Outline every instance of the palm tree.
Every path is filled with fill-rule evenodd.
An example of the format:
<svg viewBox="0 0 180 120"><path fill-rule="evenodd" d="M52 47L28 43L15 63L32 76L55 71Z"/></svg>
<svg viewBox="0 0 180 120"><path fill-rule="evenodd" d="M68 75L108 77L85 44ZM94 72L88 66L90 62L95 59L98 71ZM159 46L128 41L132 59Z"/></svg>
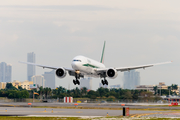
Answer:
<svg viewBox="0 0 180 120"><path fill-rule="evenodd" d="M80 95L80 91L78 87L74 88L76 89L73 89L74 96L76 97L80 97L81 93Z"/></svg>
<svg viewBox="0 0 180 120"><path fill-rule="evenodd" d="M178 85L176 83L174 86L175 91L176 90L178 89Z"/></svg>
<svg viewBox="0 0 180 120"><path fill-rule="evenodd" d="M49 92L49 88L47 86L45 89L44 87L45 98L47 99L48 94Z"/></svg>
<svg viewBox="0 0 180 120"><path fill-rule="evenodd" d="M173 91L174 89L174 85L172 83L171 88Z"/></svg>
<svg viewBox="0 0 180 120"><path fill-rule="evenodd" d="M170 91L172 88L172 86L168 86L169 94L170 96Z"/></svg>
<svg viewBox="0 0 180 120"><path fill-rule="evenodd" d="M85 87L81 88L81 93L84 95L88 94L87 93L87 89L88 88Z"/></svg>
<svg viewBox="0 0 180 120"><path fill-rule="evenodd" d="M48 88L47 95L47 97L51 95L51 88Z"/></svg>
<svg viewBox="0 0 180 120"><path fill-rule="evenodd" d="M154 86L153 89L155 93L154 94L156 95L158 87L156 86Z"/></svg>
<svg viewBox="0 0 180 120"><path fill-rule="evenodd" d="M44 90L42 86L39 88L40 98L41 100L43 95Z"/></svg>
<svg viewBox="0 0 180 120"><path fill-rule="evenodd" d="M172 84L171 86L172 90L177 90L178 89L178 85L176 84Z"/></svg>

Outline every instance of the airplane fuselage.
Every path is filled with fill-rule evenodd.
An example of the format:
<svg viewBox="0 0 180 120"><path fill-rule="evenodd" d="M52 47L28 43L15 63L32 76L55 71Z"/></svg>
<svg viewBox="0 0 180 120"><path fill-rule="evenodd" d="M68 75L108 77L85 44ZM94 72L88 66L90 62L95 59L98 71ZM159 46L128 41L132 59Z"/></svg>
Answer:
<svg viewBox="0 0 180 120"><path fill-rule="evenodd" d="M72 67L75 71L79 71L79 72L84 74L85 76L98 77L100 76L95 72L95 69L100 68L105 68L105 65L99 62L89 58L82 56L76 56L75 58L74 56L72 63L71 62Z"/></svg>

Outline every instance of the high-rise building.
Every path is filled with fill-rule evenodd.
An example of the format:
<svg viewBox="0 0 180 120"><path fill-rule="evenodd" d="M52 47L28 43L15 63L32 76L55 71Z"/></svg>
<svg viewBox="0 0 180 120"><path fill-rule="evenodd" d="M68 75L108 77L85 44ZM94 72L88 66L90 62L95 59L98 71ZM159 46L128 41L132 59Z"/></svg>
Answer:
<svg viewBox="0 0 180 120"><path fill-rule="evenodd" d="M12 66L11 65L7 65L5 62L1 62L0 65L0 82L11 82L12 68Z"/></svg>
<svg viewBox="0 0 180 120"><path fill-rule="evenodd" d="M11 65L7 65L6 70L6 75L5 82L11 82L11 78L12 70L12 66Z"/></svg>
<svg viewBox="0 0 180 120"><path fill-rule="evenodd" d="M134 70L129 70L131 71L124 72L124 83L123 88L126 89L135 89L136 87L136 86L140 85L140 72L138 72Z"/></svg>
<svg viewBox="0 0 180 120"><path fill-rule="evenodd" d="M55 71L53 70L49 72L44 72L43 77L44 75L45 83L45 87L50 87L51 89L55 89Z"/></svg>
<svg viewBox="0 0 180 120"><path fill-rule="evenodd" d="M36 75L32 76L33 85L34 84L35 84L39 86L40 88L42 86L44 89L45 85L45 81L44 76L39 75Z"/></svg>
<svg viewBox="0 0 180 120"><path fill-rule="evenodd" d="M31 65L28 64L27 67L27 77L28 81L31 81L31 77L35 75L35 66ZM33 52L29 53L27 55L27 62L35 63L35 53Z"/></svg>
<svg viewBox="0 0 180 120"><path fill-rule="evenodd" d="M92 90L92 78L82 78L84 79L80 79L80 89L84 87L85 87L89 90Z"/></svg>

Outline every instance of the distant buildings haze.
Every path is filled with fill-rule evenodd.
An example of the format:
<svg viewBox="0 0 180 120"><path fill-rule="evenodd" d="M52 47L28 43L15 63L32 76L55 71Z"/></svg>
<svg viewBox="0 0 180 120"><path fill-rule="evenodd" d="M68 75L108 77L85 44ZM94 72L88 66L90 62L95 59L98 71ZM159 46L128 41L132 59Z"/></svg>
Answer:
<svg viewBox="0 0 180 120"><path fill-rule="evenodd" d="M45 81L44 76L39 75L36 75L32 76L33 85L34 84L35 84L39 86L39 87L43 86L41 87L45 88Z"/></svg>
<svg viewBox="0 0 180 120"><path fill-rule="evenodd" d="M5 63L6 62L1 62L0 65L0 82L11 82L12 72L12 66Z"/></svg>
<svg viewBox="0 0 180 120"><path fill-rule="evenodd" d="M154 92L154 87L157 87L157 91L160 90L160 91L163 90L168 90L169 85L168 87L164 82L159 82L159 84L157 85L140 85L136 86L136 90L146 90L154 93L155 91ZM177 86L177 90L175 89L171 89L171 91L177 93L175 94L179 94L180 90L180 86ZM160 93L160 95L161 95L161 94Z"/></svg>
<svg viewBox="0 0 180 120"><path fill-rule="evenodd" d="M134 70L129 70L131 71L124 72L124 76L123 83L124 83L123 88L126 89L135 89L136 87L136 86L140 85L140 72L138 72Z"/></svg>
<svg viewBox="0 0 180 120"><path fill-rule="evenodd" d="M45 83L45 87L48 87L52 89L55 89L55 71L53 70L49 72L44 72L43 77L44 75Z"/></svg>
<svg viewBox="0 0 180 120"><path fill-rule="evenodd" d="M27 65L27 77L28 81L31 81L31 77L35 75L35 66L31 65ZM35 53L33 52L29 53L27 53L27 62L35 63Z"/></svg>
<svg viewBox="0 0 180 120"><path fill-rule="evenodd" d="M110 89L117 89L121 88L121 85L119 84L115 84L117 85L110 85Z"/></svg>
<svg viewBox="0 0 180 120"><path fill-rule="evenodd" d="M84 78L80 79L80 89L84 87L85 87L89 90L92 90L92 78Z"/></svg>

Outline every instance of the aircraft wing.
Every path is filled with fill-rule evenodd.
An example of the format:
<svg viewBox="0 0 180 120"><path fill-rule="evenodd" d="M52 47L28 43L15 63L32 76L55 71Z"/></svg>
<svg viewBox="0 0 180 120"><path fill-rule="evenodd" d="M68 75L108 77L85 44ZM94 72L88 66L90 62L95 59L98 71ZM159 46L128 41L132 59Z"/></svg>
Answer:
<svg viewBox="0 0 180 120"><path fill-rule="evenodd" d="M137 69L142 69L140 68L146 69L144 68L152 67L156 65L166 64L171 63L173 62L172 61L160 63L150 64L137 66L123 67L114 68L118 71L122 71L121 72ZM108 68L99 68L101 69L96 69L97 72L103 72L108 70Z"/></svg>
<svg viewBox="0 0 180 120"><path fill-rule="evenodd" d="M27 64L37 66L39 67L52 69L56 70L61 67L56 67L52 66L42 65L29 62L25 62L19 61L19 63ZM75 72L72 68L67 68L63 67L64 69L68 71Z"/></svg>

